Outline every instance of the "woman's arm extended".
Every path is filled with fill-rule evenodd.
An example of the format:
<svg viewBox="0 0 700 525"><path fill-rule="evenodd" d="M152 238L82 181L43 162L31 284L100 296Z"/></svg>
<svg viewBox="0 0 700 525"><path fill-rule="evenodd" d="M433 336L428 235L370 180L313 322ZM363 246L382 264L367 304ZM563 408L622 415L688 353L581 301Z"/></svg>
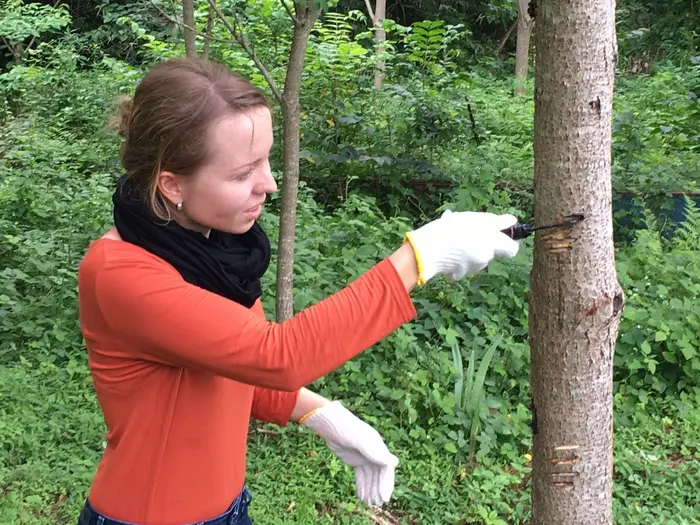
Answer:
<svg viewBox="0 0 700 525"><path fill-rule="evenodd" d="M302 388L299 392L298 398L290 417L290 419L300 423L320 407L331 404L330 400L306 388Z"/></svg>

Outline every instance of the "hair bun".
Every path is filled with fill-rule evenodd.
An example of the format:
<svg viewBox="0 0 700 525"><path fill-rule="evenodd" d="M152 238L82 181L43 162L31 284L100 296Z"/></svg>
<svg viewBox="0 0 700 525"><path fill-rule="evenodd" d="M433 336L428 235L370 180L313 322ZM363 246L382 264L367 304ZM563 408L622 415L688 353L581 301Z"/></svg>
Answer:
<svg viewBox="0 0 700 525"><path fill-rule="evenodd" d="M123 95L117 98L117 104L116 113L110 122L110 128L118 130L119 135L125 139L128 137L128 133L133 112L133 98L127 95Z"/></svg>

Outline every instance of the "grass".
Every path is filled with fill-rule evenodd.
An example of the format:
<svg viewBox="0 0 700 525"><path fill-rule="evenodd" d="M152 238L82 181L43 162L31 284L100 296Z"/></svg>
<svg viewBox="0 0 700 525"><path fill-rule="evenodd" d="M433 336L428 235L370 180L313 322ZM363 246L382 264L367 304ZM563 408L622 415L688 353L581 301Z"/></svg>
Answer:
<svg viewBox="0 0 700 525"><path fill-rule="evenodd" d="M397 476L397 487L391 504L382 512L372 513L356 500L352 473L309 431L294 425L283 428L255 423L251 426L248 481L254 500L250 513L257 524L318 523L354 524L391 523L449 524L468 523L525 523L529 514L529 466L525 457L520 465L494 463L477 466L471 471L451 462L448 456L427 456L417 444L414 450L396 450L401 460ZM37 368L25 363L0 370L0 525L45 525L74 524L102 449L103 425L85 365L73 362L64 368L45 363ZM696 524L700 513L700 409L691 408L684 410L668 405L661 414L660 407L637 413L631 426L615 428L615 504L616 524Z"/></svg>

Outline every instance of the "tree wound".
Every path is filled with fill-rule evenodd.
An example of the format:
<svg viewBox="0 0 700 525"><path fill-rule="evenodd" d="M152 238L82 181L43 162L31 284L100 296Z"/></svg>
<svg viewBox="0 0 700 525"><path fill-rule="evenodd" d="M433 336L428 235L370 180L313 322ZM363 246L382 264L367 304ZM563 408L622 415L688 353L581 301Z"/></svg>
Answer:
<svg viewBox="0 0 700 525"><path fill-rule="evenodd" d="M624 296L622 291L620 289L613 298L613 317L617 317L619 313L623 310L624 306Z"/></svg>
<svg viewBox="0 0 700 525"><path fill-rule="evenodd" d="M543 240L546 246L547 251L551 253L558 253L570 251L572 248L572 239L570 233L570 228L558 228L542 233Z"/></svg>

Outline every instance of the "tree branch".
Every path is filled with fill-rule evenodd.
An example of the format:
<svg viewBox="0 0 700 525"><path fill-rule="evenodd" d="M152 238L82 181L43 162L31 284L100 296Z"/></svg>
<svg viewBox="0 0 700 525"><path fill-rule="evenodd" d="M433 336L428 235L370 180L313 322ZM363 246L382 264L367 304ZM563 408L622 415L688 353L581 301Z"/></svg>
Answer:
<svg viewBox="0 0 700 525"><path fill-rule="evenodd" d="M166 13L157 5L151 0L148 1L161 13L161 15L165 18L171 23L190 30L195 31L197 37L205 39L207 41L212 41L229 44L237 44L238 42L230 40L213 37L209 35L204 35L197 33L195 29L190 27L182 22L179 21L172 18Z"/></svg>
<svg viewBox="0 0 700 525"><path fill-rule="evenodd" d="M365 0L365 3L369 14L373 24L374 26L376 22L375 19L375 15L373 11L369 0Z"/></svg>
<svg viewBox="0 0 700 525"><path fill-rule="evenodd" d="M208 0L210 5L214 10L219 18L234 37L234 38L243 48L254 62L272 90L273 94L280 105L284 106L285 102L274 80L243 36L242 31L237 31L219 9L216 5L215 0ZM233 18L237 26L241 27L234 13Z"/></svg>
<svg viewBox="0 0 700 525"><path fill-rule="evenodd" d="M281 3L285 9L295 26L299 24L299 22L295 15L291 10L284 0L280 0Z"/></svg>
<svg viewBox="0 0 700 525"><path fill-rule="evenodd" d="M519 18L516 18L516 19L510 27L506 34L504 36L499 43L496 54L499 55L502 49L505 45L508 39L514 30L517 26Z"/></svg>

